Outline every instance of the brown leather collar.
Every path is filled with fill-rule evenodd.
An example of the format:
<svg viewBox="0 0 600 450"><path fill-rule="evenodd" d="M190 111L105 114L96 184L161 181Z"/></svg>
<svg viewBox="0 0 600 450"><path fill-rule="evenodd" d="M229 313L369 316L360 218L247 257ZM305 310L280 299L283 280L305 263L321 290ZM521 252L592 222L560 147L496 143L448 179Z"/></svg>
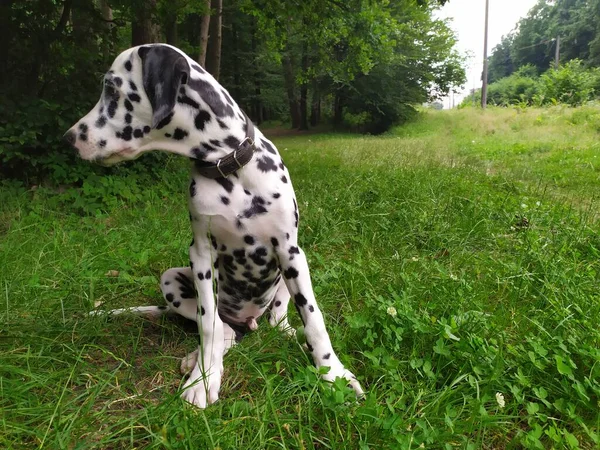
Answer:
<svg viewBox="0 0 600 450"><path fill-rule="evenodd" d="M215 162L195 161L196 172L200 175L212 179L228 176L245 166L252 158L256 147L254 142L255 132L254 126L246 114L242 111L246 120L247 130L245 139L239 144L238 148Z"/></svg>

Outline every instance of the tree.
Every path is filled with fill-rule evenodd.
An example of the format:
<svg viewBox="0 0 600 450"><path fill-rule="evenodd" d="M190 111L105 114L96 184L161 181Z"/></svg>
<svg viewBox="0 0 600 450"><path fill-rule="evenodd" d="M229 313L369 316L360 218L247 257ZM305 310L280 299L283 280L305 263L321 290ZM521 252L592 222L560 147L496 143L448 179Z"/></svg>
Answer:
<svg viewBox="0 0 600 450"><path fill-rule="evenodd" d="M221 60L222 32L222 0L212 0L212 5L213 13L210 20L210 37L208 45L207 54L206 69L212 74L215 79L219 80Z"/></svg>
<svg viewBox="0 0 600 450"><path fill-rule="evenodd" d="M490 84L500 79L511 75L515 70L512 58L513 35L510 34L502 37L501 43L495 46L489 59L488 68L488 81Z"/></svg>

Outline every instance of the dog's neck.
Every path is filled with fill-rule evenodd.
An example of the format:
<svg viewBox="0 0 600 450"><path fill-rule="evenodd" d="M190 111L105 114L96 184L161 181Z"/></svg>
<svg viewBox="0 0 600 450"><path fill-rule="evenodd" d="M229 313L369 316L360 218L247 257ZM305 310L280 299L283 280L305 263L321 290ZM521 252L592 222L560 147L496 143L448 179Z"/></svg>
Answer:
<svg viewBox="0 0 600 450"><path fill-rule="evenodd" d="M217 117L208 104L197 91L186 87L184 94L200 107L180 102L175 106L171 120L167 125L152 131L152 140L142 151L160 150L178 154L199 161L214 162L237 149L240 143L246 138L248 127L245 116L237 104L232 104L233 116Z"/></svg>

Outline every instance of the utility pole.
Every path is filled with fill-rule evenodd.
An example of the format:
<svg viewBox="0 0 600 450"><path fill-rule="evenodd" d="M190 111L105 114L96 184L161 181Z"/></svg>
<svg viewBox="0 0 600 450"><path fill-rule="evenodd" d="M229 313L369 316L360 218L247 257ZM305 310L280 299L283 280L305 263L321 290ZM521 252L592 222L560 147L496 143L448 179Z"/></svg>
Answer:
<svg viewBox="0 0 600 450"><path fill-rule="evenodd" d="M560 55L560 35L558 35L556 39L555 61L555 68L557 71L559 67Z"/></svg>
<svg viewBox="0 0 600 450"><path fill-rule="evenodd" d="M488 40L488 28L489 6L489 0L486 0L485 17L484 45L484 56L483 73L482 96L481 102L482 109L486 109L487 98L488 64L487 54Z"/></svg>

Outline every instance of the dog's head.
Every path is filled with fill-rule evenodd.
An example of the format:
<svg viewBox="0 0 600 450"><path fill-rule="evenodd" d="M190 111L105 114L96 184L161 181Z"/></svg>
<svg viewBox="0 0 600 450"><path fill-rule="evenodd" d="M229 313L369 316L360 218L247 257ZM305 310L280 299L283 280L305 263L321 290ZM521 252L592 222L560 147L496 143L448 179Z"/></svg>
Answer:
<svg viewBox="0 0 600 450"><path fill-rule="evenodd" d="M103 90L99 101L89 113L81 119L64 135L64 139L77 150L82 159L94 161L104 165L112 165L121 161L134 159L146 151L167 147L169 143L161 142L164 138L164 132L158 131L169 124L173 116L179 90L190 80L190 61L183 53L172 47L162 44L134 47L125 51L118 56L103 79Z"/></svg>

